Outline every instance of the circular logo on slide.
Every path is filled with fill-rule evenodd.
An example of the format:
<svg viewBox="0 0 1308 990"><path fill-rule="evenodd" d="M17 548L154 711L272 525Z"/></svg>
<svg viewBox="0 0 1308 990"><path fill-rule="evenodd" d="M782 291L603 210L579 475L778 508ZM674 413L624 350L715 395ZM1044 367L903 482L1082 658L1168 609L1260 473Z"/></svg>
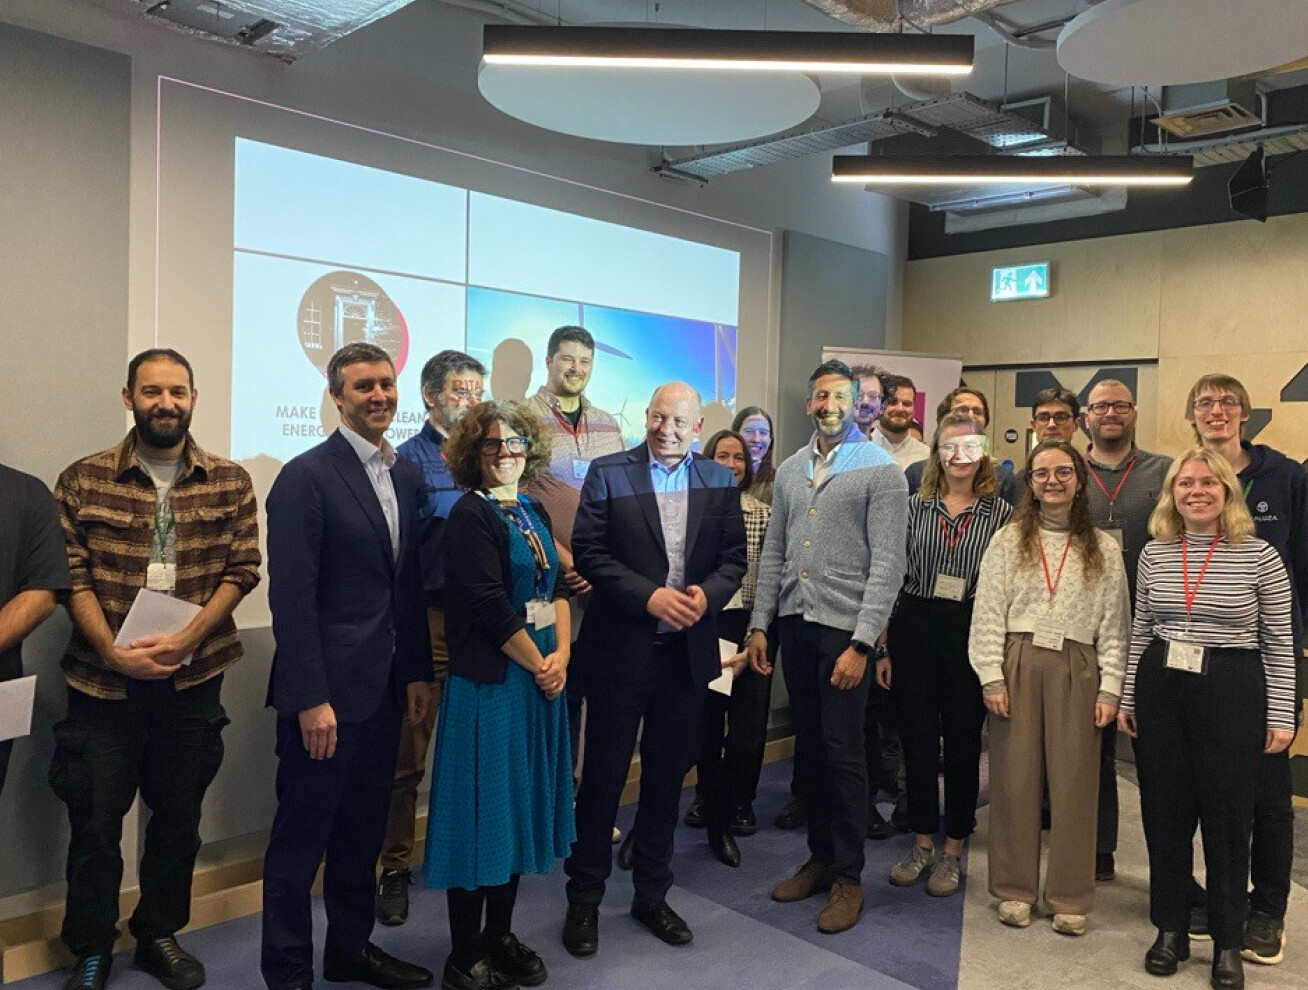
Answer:
<svg viewBox="0 0 1308 990"><path fill-rule="evenodd" d="M409 348L409 334L404 316L389 296L375 281L359 272L339 270L317 278L302 295L297 316L297 333L305 354L325 377L331 355L347 344L360 342L374 344L391 355L398 376L405 364Z"/></svg>

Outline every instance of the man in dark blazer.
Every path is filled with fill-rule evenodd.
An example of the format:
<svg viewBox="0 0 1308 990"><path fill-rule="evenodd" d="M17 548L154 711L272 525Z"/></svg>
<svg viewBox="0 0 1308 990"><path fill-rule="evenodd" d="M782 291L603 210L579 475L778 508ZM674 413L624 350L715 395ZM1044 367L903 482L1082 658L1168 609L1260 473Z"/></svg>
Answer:
<svg viewBox="0 0 1308 990"><path fill-rule="evenodd" d="M730 470L690 451L703 423L696 391L678 381L657 388L646 411L647 442L635 448L595 459L587 471L571 541L577 569L594 591L573 657L584 667L588 708L582 778L577 799L577 840L566 863L568 907L563 933L564 946L575 956L593 955L598 949L598 909L612 865L611 831L641 721L641 793L634 829L632 915L666 943L677 945L691 941L689 926L667 905L666 894L673 881L670 865L682 783L696 755L706 685L721 672L716 617L740 585L746 567L745 532L736 482Z"/></svg>
<svg viewBox="0 0 1308 990"><path fill-rule="evenodd" d="M270 602L276 644L267 702L277 711L278 804L265 860L262 971L268 990L305 990L313 985L313 955L310 892L318 866L326 858L323 893L328 916L323 971L327 981L357 981L384 988L424 987L432 984L432 972L391 957L371 943L375 866L385 832L401 719L419 721L425 716L431 667L418 557L419 468L397 457L384 435L396 412L395 366L384 350L358 342L335 352L328 365L329 391L341 414L341 427L324 442L291 460L280 473L267 499Z"/></svg>

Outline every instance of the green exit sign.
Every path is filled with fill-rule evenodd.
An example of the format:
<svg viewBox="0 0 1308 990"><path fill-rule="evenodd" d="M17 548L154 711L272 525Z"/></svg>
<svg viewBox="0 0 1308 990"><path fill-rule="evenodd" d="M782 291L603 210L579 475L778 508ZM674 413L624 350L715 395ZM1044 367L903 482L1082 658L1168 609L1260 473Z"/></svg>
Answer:
<svg viewBox="0 0 1308 990"><path fill-rule="evenodd" d="M1032 264L992 268L990 301L1006 301L1047 298L1050 293L1050 274L1048 261Z"/></svg>

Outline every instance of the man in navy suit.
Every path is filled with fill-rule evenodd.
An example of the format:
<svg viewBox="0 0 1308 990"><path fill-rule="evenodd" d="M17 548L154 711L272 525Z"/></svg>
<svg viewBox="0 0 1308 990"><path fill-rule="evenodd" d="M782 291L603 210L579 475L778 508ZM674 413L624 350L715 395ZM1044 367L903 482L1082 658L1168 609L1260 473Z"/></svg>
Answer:
<svg viewBox="0 0 1308 990"><path fill-rule="evenodd" d="M593 460L584 481L572 539L575 566L594 591L573 657L584 666L587 707L585 755L576 809L577 840L566 863L568 907L563 933L564 946L575 956L590 956L598 950L598 909L612 865L611 830L642 718L640 799L634 827L632 915L667 944L688 944L692 931L665 901L673 879L670 865L682 783L696 756L706 685L721 672L715 619L740 585L746 568L745 535L738 488L730 470L690 450L703 425L698 394L687 384L675 382L657 388L646 411L647 440L640 446Z"/></svg>
<svg viewBox="0 0 1308 990"><path fill-rule="evenodd" d="M357 342L335 352L328 365L329 391L341 414L341 426L326 441L291 460L280 473L267 500L270 603L276 644L267 703L277 710L278 804L265 860L262 972L269 990L305 990L313 985L313 952L310 892L318 866L326 858L323 893L328 918L322 975L329 981L357 981L384 988L426 987L434 980L431 971L393 958L372 944L374 872L386 825L401 720L422 721L429 699L430 653L418 557L419 468L397 457L384 435L396 412L396 370L385 350Z"/></svg>

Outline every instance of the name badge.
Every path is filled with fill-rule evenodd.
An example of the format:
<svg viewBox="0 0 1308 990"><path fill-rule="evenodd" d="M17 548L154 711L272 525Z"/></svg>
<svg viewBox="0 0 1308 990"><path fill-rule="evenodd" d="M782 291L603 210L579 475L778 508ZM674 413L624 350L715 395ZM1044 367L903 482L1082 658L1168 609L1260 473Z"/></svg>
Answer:
<svg viewBox="0 0 1308 990"><path fill-rule="evenodd" d="M1119 528L1105 529L1104 532L1112 538L1117 544L1120 550L1124 550L1124 534L1122 529Z"/></svg>
<svg viewBox="0 0 1308 990"><path fill-rule="evenodd" d="M1167 668L1202 675L1205 671L1204 667L1205 651L1203 645L1168 640L1165 664Z"/></svg>
<svg viewBox="0 0 1308 990"><path fill-rule="evenodd" d="M1033 645L1039 648L1055 651L1062 651L1065 636L1063 627L1055 621L1048 619L1037 621L1033 634L1032 641Z"/></svg>
<svg viewBox="0 0 1308 990"><path fill-rule="evenodd" d="M526 603L526 612L527 622L539 631L554 625L556 617L552 602L541 599L534 599Z"/></svg>
<svg viewBox="0 0 1308 990"><path fill-rule="evenodd" d="M963 578L942 572L938 572L935 578L933 593L934 598L944 599L961 602L964 598L968 582Z"/></svg>
<svg viewBox="0 0 1308 990"><path fill-rule="evenodd" d="M576 458L572 458L572 465L575 480L584 481L587 473L590 461L586 459Z"/></svg>
<svg viewBox="0 0 1308 990"><path fill-rule="evenodd" d="M160 592L171 592L175 590L176 584L176 565L168 563L150 563L147 568L147 589Z"/></svg>

